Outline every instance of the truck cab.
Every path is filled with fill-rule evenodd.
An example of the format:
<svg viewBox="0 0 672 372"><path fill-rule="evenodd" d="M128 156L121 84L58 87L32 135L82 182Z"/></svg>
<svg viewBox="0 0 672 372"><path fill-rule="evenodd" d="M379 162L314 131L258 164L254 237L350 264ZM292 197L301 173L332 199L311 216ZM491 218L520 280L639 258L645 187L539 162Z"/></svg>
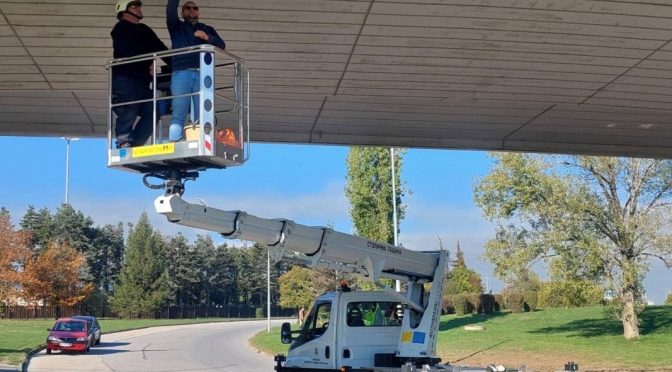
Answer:
<svg viewBox="0 0 672 372"><path fill-rule="evenodd" d="M353 292L337 291L324 294L317 299L296 338L283 336L283 342L291 343L290 352L284 364L284 369L299 368L336 370L344 366L354 368L369 368L374 365L375 355L394 355L400 338L402 322L398 310L401 304L397 299L384 292ZM289 322L282 326L285 331L289 328Z"/></svg>

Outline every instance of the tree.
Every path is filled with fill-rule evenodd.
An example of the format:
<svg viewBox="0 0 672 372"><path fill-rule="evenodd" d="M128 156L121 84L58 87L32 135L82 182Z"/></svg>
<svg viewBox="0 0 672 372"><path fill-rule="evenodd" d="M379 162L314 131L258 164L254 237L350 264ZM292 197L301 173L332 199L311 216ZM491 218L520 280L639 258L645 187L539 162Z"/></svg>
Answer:
<svg viewBox="0 0 672 372"><path fill-rule="evenodd" d="M355 234L368 239L394 244L393 205L397 206L397 220L402 221L405 215L405 205L401 204L404 193L401 183L401 173L404 150L395 150L395 179L392 180L391 156L389 148L379 147L352 147L349 152L347 160L346 193L351 205L350 213L355 229ZM357 277L357 286L363 290L372 290L376 288L372 283L368 283L363 278ZM394 181L396 192L396 200L393 200L392 187ZM393 286L392 281L383 279L382 282L387 286Z"/></svg>
<svg viewBox="0 0 672 372"><path fill-rule="evenodd" d="M483 293L483 287L480 276L479 274L465 266L458 266L450 271L447 275L447 282L444 291L447 294Z"/></svg>
<svg viewBox="0 0 672 372"><path fill-rule="evenodd" d="M56 316L60 317L60 306L70 306L78 304L86 298L93 289L92 285L85 283L86 258L82 254L65 242L61 244L54 242L34 260L26 263L25 276L22 287L27 296L36 300L46 300L47 304L56 305Z"/></svg>
<svg viewBox="0 0 672 372"><path fill-rule="evenodd" d="M181 233L176 236L171 238L167 246L169 279L169 285L171 289L173 299L175 304L182 305L192 305L198 303L200 278L198 271L202 264L201 260L195 253L194 247L189 244L187 240Z"/></svg>
<svg viewBox="0 0 672 372"><path fill-rule="evenodd" d="M211 298L212 290L213 290L212 283L213 278L217 275L214 268L214 263L212 259L215 255L215 246L210 236L205 236L199 235L194 245L195 255L197 257L201 267L198 273L199 275L199 291L200 289L199 297L200 303L209 305L213 303Z"/></svg>
<svg viewBox="0 0 672 372"><path fill-rule="evenodd" d="M251 305L258 307L266 307L267 303L267 272L268 248L259 244L254 244L251 248L247 248L247 262L251 271L247 278L247 282L249 286L250 294L248 301ZM277 295L279 289L277 282L278 278L287 271L287 264L281 260L276 262L271 262L271 302L275 301L279 301L279 295Z"/></svg>
<svg viewBox="0 0 672 372"><path fill-rule="evenodd" d="M671 222L670 199L672 192L672 161L666 160L574 156L555 157L509 153L493 155L496 165L490 174L478 181L475 187L475 199L487 218L498 222L496 236L487 243L485 257L496 265L496 275L505 277L526 271L533 263L541 259L550 261L552 269L551 276L597 278L604 280L617 292L619 301L618 315L623 325L624 338L630 339L639 337L637 310L642 297L642 280L648 268L650 259L661 259L668 267L672 267L672 237L669 228Z"/></svg>
<svg viewBox="0 0 672 372"><path fill-rule="evenodd" d="M16 231L12 225L9 213L3 211L0 215L0 303L9 302L16 293L20 286L23 280L22 270L31 257L31 253L29 248L30 238L26 232Z"/></svg>
<svg viewBox="0 0 672 372"><path fill-rule="evenodd" d="M295 309L304 308L308 309L319 293L316 289L312 280L313 274L313 270L298 266L294 266L287 272L278 278L279 286L280 299L279 303L282 308L293 308Z"/></svg>
<svg viewBox="0 0 672 372"><path fill-rule="evenodd" d="M87 255L87 261L90 262L95 254L92 243L96 235L96 231L93 220L88 216L84 215L81 211L77 211L69 204L62 204L57 210L52 219L52 238L60 242L65 242L72 247Z"/></svg>
<svg viewBox="0 0 672 372"><path fill-rule="evenodd" d="M360 236L377 241L393 244L394 242L391 162L389 149L380 147L352 147L348 155L347 164L346 194L351 204L350 213L355 229L355 233ZM398 222L405 217L405 206L401 203L404 192L401 186L400 175L402 167L403 151L397 150L395 154L395 175L396 201Z"/></svg>
<svg viewBox="0 0 672 372"><path fill-rule="evenodd" d="M252 274L255 269L251 264L250 249L246 248L233 248L231 252L235 266L235 285L237 289L237 294L236 303L243 303L248 304L253 294L253 285Z"/></svg>
<svg viewBox="0 0 672 372"><path fill-rule="evenodd" d="M124 264L120 274L117 288L111 302L114 309L123 317L150 317L158 310L167 303L170 293L168 283L168 275L165 246L161 235L153 230L146 213L142 213L136 226L130 228L126 249Z"/></svg>
<svg viewBox="0 0 672 372"><path fill-rule="evenodd" d="M514 312L530 311L534 311L537 307L539 296L539 292L542 286L542 283L537 274L532 271L527 271L525 272L519 272L516 277L509 277L502 291L503 295L508 307Z"/></svg>
<svg viewBox="0 0 672 372"><path fill-rule="evenodd" d="M463 251L461 249L459 241L457 243L455 258L453 265L454 268L461 267L466 267L466 262Z"/></svg>
<svg viewBox="0 0 672 372"><path fill-rule="evenodd" d="M95 236L91 245L92 248L86 254L89 268L90 280L97 284L105 293L116 281L122 266L124 249L124 232L123 225L120 221L116 226L110 225L106 225L101 228L96 228Z"/></svg>
<svg viewBox="0 0 672 372"><path fill-rule="evenodd" d="M238 293L235 284L236 269L234 260L230 248L224 244L217 247L213 256L207 258L209 266L214 274L209 278L209 282L211 290L210 298L212 303L223 305L236 303Z"/></svg>
<svg viewBox="0 0 672 372"><path fill-rule="evenodd" d="M447 274L446 278L447 280L444 291L447 294L454 294L483 293L483 287L480 275L467 267L463 252L458 241L456 250L455 259L453 262L453 267Z"/></svg>
<svg viewBox="0 0 672 372"><path fill-rule="evenodd" d="M249 299L250 304L256 307L265 307L266 301L267 283L266 279L267 255L267 248L259 244L255 243L252 247L247 249L247 253L248 260L251 270L249 277L250 291L251 291Z"/></svg>
<svg viewBox="0 0 672 372"><path fill-rule="evenodd" d="M124 247L123 226L120 222L117 226L108 225L103 227L95 227L93 219L74 209L68 204L62 204L53 215L45 207L38 212L30 205L21 222L22 229L30 233L32 237L32 248L34 253L38 254L53 242L69 245L85 255L86 259L86 267L82 270L87 273L86 280L99 290L99 299L92 300L91 304L99 305L119 273Z"/></svg>
<svg viewBox="0 0 672 372"><path fill-rule="evenodd" d="M39 252L48 248L53 236L53 222L51 214L48 209L43 208L38 211L30 204L20 223L21 229L26 232L30 233L31 239L30 245L33 252Z"/></svg>
<svg viewBox="0 0 672 372"><path fill-rule="evenodd" d="M539 292L539 307L566 307L564 308L599 305L604 299L604 287L587 280L553 280L551 281L542 283Z"/></svg>
<svg viewBox="0 0 672 372"><path fill-rule="evenodd" d="M665 304L668 305L672 305L672 293L668 293L667 298L666 296Z"/></svg>

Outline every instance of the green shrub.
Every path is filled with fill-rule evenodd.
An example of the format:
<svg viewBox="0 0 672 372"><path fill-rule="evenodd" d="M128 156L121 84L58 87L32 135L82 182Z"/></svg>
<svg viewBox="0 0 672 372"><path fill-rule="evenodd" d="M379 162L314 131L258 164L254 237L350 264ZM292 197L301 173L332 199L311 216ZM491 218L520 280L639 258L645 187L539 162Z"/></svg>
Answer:
<svg viewBox="0 0 672 372"><path fill-rule="evenodd" d="M514 313L522 313L524 310L524 297L522 293L518 292L512 292L507 295L506 301L507 307Z"/></svg>
<svg viewBox="0 0 672 372"><path fill-rule="evenodd" d="M495 296L491 294L481 294L480 297L480 301L482 309L483 314L492 314L495 312L496 304Z"/></svg>
<svg viewBox="0 0 672 372"><path fill-rule="evenodd" d="M539 307L544 308L556 308L565 307L564 297L561 290L556 282L544 282L541 287L538 294L538 302Z"/></svg>
<svg viewBox="0 0 672 372"><path fill-rule="evenodd" d="M604 303L604 289L599 285L586 281L575 280L563 281L556 280L556 281L547 282L543 283L539 291L538 298L539 303L538 306L542 308L557 307L562 307L566 308L598 305Z"/></svg>
<svg viewBox="0 0 672 372"><path fill-rule="evenodd" d="M469 312L469 304L467 300L467 296L464 294L457 294L452 296L452 300L455 310L455 314L458 315L464 315Z"/></svg>
<svg viewBox="0 0 672 372"><path fill-rule="evenodd" d="M481 313L483 312L480 298L480 293L471 293L467 295L468 308L467 311L469 313Z"/></svg>
<svg viewBox="0 0 672 372"><path fill-rule="evenodd" d="M502 294L495 294L494 297L494 301L495 301L494 305L495 311L499 312L500 311L505 310L507 309L504 297Z"/></svg>
<svg viewBox="0 0 672 372"><path fill-rule="evenodd" d="M264 318L265 316L265 309L261 307L259 307L255 309L255 317L258 318Z"/></svg>
<svg viewBox="0 0 672 372"><path fill-rule="evenodd" d="M538 295L537 291L526 291L524 292L523 293L523 306L525 311L528 312L532 312L536 310L537 309L538 299Z"/></svg>
<svg viewBox="0 0 672 372"><path fill-rule="evenodd" d="M447 295L443 297L442 308L442 314L454 314L455 312L455 308L452 297L451 295Z"/></svg>

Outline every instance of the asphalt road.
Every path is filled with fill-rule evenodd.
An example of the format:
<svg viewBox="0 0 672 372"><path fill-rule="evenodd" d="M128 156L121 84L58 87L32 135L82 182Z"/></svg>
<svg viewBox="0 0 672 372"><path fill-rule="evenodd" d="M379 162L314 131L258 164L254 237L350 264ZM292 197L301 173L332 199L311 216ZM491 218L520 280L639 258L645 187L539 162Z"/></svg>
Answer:
<svg viewBox="0 0 672 372"><path fill-rule="evenodd" d="M266 329L267 321L245 321L148 328L139 330L107 334L103 334L100 345L93 347L89 353L63 353L55 352L49 356L43 351L33 356L29 365L28 371L167 371L213 371L252 372L273 371L273 357L256 351L248 344L248 339L257 332ZM276 327L284 321L275 319L271 324Z"/></svg>

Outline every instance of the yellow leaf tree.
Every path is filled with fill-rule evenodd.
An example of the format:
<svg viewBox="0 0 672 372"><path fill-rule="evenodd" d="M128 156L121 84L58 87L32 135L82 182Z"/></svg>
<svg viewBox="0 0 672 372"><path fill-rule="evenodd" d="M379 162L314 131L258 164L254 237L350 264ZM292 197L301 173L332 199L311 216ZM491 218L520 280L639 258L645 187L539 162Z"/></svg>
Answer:
<svg viewBox="0 0 672 372"><path fill-rule="evenodd" d="M92 284L86 284L84 280L85 276L86 260L85 256L69 245L65 244L51 243L49 247L26 266L24 288L26 295L35 300L44 300L47 304L56 305L56 316L60 317L60 306L72 306L78 304L88 296L93 289Z"/></svg>
<svg viewBox="0 0 672 372"><path fill-rule="evenodd" d="M30 251L28 247L29 241L29 235L19 231L15 231L12 225L8 214L0 214L0 303L11 303L16 298L17 294L21 287L23 276L22 269L24 265L30 258Z"/></svg>

